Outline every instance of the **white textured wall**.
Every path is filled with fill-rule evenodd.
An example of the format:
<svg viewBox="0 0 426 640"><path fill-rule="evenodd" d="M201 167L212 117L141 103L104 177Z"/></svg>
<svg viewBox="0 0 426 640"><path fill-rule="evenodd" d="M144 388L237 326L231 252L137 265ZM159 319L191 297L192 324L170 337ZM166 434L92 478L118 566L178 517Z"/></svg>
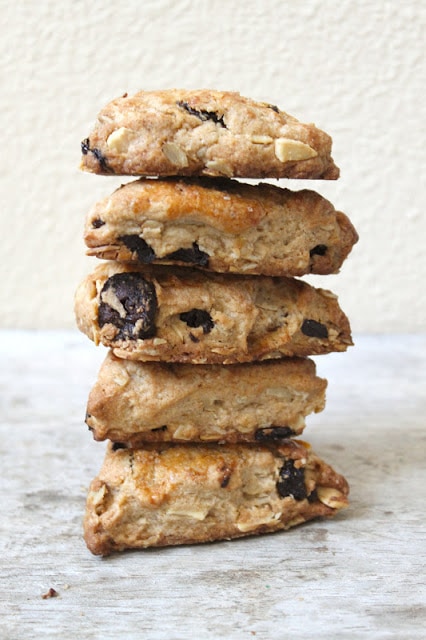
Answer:
<svg viewBox="0 0 426 640"><path fill-rule="evenodd" d="M77 283L94 265L94 259L85 258L82 234L84 216L92 202L112 191L121 179L79 173L79 141L87 135L98 110L109 100L127 91L172 87L228 89L278 105L301 120L312 121L334 137L334 157L342 172L338 182L309 183L350 216L360 234L360 241L339 275L314 279L339 294L342 306L350 317L354 331L417 331L426 328L426 217L423 212L425 173L424 41L426 6L417 0L243 0L134 0L130 1L22 0L12 3L0 0L2 18L0 111L2 120L1 143L1 236L3 261L1 327L73 327L72 300ZM292 188L300 188L307 183L281 181Z"/></svg>

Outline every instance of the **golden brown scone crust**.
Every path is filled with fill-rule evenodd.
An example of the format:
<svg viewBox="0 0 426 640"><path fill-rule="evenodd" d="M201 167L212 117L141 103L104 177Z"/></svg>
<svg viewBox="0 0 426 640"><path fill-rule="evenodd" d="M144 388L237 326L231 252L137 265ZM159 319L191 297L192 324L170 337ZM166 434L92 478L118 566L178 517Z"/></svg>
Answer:
<svg viewBox="0 0 426 640"><path fill-rule="evenodd" d="M168 179L142 179L128 183L93 206L87 217L85 229L85 241L89 249L88 254L107 259L140 263L178 264L182 266L192 266L217 272L228 272L277 276L301 276L309 273L322 274L337 273L359 236L344 213L337 212L329 201L311 190L292 191L267 184L249 185L230 179Z"/></svg>
<svg viewBox="0 0 426 640"><path fill-rule="evenodd" d="M81 284L76 292L75 305L76 318L79 329L95 342L112 348L118 357L147 361L185 362L196 364L229 364L289 356L304 356L345 350L352 344L349 321L340 308L335 295L328 291L315 288L297 279L213 274L195 270L156 266L134 267L110 262L101 264Z"/></svg>
<svg viewBox="0 0 426 640"><path fill-rule="evenodd" d="M199 175L250 178L278 178L337 179L340 173L331 156L332 138L312 124L304 124L272 105L251 100L233 92L208 90L188 90L172 89L161 91L141 91L132 96L125 95L112 101L101 110L90 136L83 141L81 169L95 173L144 176Z"/></svg>
<svg viewBox="0 0 426 640"><path fill-rule="evenodd" d="M150 441L200 442L207 441L232 442L277 440L300 434L305 426L304 416L324 409L326 381L316 376L314 362L308 359L287 358L278 360L229 366L213 365L168 364L152 362L146 363L119 359L110 351L100 369L98 378L89 395L86 421L96 440L108 439L135 447Z"/></svg>
<svg viewBox="0 0 426 640"><path fill-rule="evenodd" d="M347 506L348 485L345 479L323 461L304 442L286 441L280 445L148 445L140 450L108 448L102 469L89 488L84 526L85 540L91 552L100 555L131 548L199 543L265 533L286 529L320 516L332 516L340 509Z"/></svg>

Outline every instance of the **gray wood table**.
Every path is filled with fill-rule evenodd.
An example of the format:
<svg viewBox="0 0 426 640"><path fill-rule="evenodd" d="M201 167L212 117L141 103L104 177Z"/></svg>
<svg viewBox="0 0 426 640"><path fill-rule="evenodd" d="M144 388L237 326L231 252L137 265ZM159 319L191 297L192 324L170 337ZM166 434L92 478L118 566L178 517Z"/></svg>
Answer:
<svg viewBox="0 0 426 640"><path fill-rule="evenodd" d="M93 442L83 421L87 396L105 352L76 332L1 332L0 382L1 472L0 566L0 639L53 638L246 639L425 638L426 472L426 336L358 336L355 347L346 353L317 357L318 373L329 380L326 410L310 419L304 436L326 460L347 477L351 486L351 507L332 520L312 522L287 532L229 542L122 553L104 559L92 556L83 543L81 523L88 484L100 467L105 444ZM58 596L42 598L53 588Z"/></svg>

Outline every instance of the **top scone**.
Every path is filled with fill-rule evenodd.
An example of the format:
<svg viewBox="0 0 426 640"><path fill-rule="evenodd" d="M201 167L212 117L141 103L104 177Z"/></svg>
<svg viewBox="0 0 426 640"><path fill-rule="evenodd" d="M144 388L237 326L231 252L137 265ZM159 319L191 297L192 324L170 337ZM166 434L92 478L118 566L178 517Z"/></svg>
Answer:
<svg viewBox="0 0 426 640"><path fill-rule="evenodd" d="M304 124L273 105L257 102L241 96L237 93L207 90L176 90L142 91L132 96L125 95L112 101L101 110L91 134L82 143L82 169L97 174L148 176L198 176L258 178L338 179L340 173L331 156L332 138L312 124Z"/></svg>

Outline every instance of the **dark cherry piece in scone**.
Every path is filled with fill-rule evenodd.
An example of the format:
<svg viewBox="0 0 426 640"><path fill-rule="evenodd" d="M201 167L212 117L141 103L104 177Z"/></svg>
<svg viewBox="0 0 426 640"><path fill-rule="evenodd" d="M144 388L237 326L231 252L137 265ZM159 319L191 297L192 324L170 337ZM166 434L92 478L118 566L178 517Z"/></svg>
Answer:
<svg viewBox="0 0 426 640"><path fill-rule="evenodd" d="M348 485L346 480L315 454L306 443L289 440L277 445L217 445L213 444L147 445L141 449L131 449L109 446L101 471L91 484L88 495L84 527L85 542L93 554L102 555L133 548L201 543L284 530L317 517L332 516L348 504Z"/></svg>
<svg viewBox="0 0 426 640"><path fill-rule="evenodd" d="M306 358L286 358L258 363L237 364L233 366L177 364L150 362L146 363L121 359L109 351L89 396L86 421L96 440L109 439L135 448L146 442L169 441L272 442L300 434L304 428L306 415L324 409L326 381L316 376L314 362Z"/></svg>
<svg viewBox="0 0 426 640"><path fill-rule="evenodd" d="M81 168L92 173L147 176L198 176L203 175L248 178L278 178L337 179L340 173L331 156L332 138L312 124L303 124L274 105L252 100L234 92L207 90L186 90L172 89L161 91L141 91L132 96L125 95L112 101L101 110L90 134L81 143L82 157Z"/></svg>
<svg viewBox="0 0 426 640"><path fill-rule="evenodd" d="M320 274L337 273L358 238L357 233L347 217L342 212L337 212L329 201L311 190L293 191L264 183L253 185L217 178L172 178L168 179L141 179L128 183L94 205L87 216L85 231L85 242L89 248L88 253L99 258L143 264L175 264L213 271L278 276L301 276L309 273Z"/></svg>
<svg viewBox="0 0 426 640"><path fill-rule="evenodd" d="M189 269L147 265L139 268L110 262L101 264L81 284L76 292L75 307L78 328L94 341L112 348L118 357L146 361L184 362L198 364L229 364L289 356L304 356L345 350L352 344L349 321L340 308L335 295L296 279L216 274Z"/></svg>

